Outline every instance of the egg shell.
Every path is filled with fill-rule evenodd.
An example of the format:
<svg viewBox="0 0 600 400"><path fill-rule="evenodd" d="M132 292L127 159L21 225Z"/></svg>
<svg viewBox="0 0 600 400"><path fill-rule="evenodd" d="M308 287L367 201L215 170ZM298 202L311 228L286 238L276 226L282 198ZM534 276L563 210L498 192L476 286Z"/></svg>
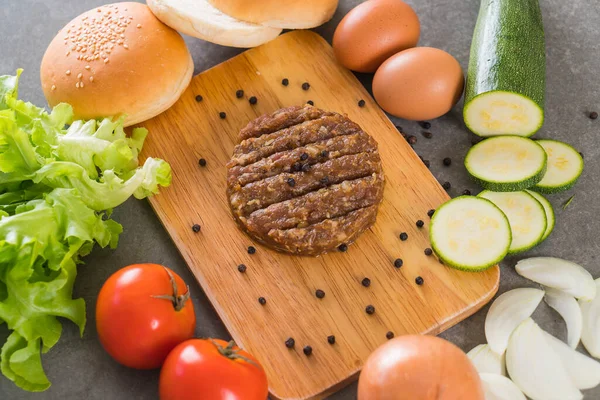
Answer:
<svg viewBox="0 0 600 400"><path fill-rule="evenodd" d="M437 118L447 113L458 101L463 93L464 85L464 76L461 66L455 58L443 50L425 47L419 47L406 50L394 55L383 63L377 71L373 80L373 93L376 100L383 109L394 116L409 120L427 120Z"/></svg>
<svg viewBox="0 0 600 400"><path fill-rule="evenodd" d="M420 22L414 10L407 4L399 0L368 0L351 10L341 21L336 29L333 39L333 46L336 57L343 66L354 71L373 73L387 59L400 51L417 46L420 34Z"/></svg>

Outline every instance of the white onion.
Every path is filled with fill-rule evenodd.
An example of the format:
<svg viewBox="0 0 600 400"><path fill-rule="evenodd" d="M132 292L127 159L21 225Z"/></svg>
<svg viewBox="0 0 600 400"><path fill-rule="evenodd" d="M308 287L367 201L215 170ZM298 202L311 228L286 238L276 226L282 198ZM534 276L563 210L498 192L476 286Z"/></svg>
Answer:
<svg viewBox="0 0 600 400"><path fill-rule="evenodd" d="M593 359L584 355L571 348L565 343L555 337L544 331L544 336L547 342L553 350L557 353L576 387L580 389L590 389L596 387L600 382L600 363Z"/></svg>
<svg viewBox="0 0 600 400"><path fill-rule="evenodd" d="M486 317L485 324L485 336L490 347L495 353L503 355L507 347L510 335L521 322L532 315L544 296L544 291L532 288L522 288L509 291L499 296L494 302L490 308Z"/></svg>
<svg viewBox="0 0 600 400"><path fill-rule="evenodd" d="M480 344L467 353L467 355L479 373L489 373L493 374L506 375L504 356L496 353L486 344Z"/></svg>
<svg viewBox="0 0 600 400"><path fill-rule="evenodd" d="M580 340L582 332L582 311L574 297L559 290L550 288L546 288L545 300L548 305L559 313L566 323L568 336L567 342L570 347L574 349L576 348Z"/></svg>
<svg viewBox="0 0 600 400"><path fill-rule="evenodd" d="M517 386L509 379L501 375L490 373L480 373L480 377L484 391L485 400L526 400L526 398Z"/></svg>
<svg viewBox="0 0 600 400"><path fill-rule="evenodd" d="M541 329L531 318L527 318L515 330L510 338L506 356L506 365L508 373L515 384L528 396L534 400L578 400L583 398L581 392L576 388L560 358L547 342Z"/></svg>
<svg viewBox="0 0 600 400"><path fill-rule="evenodd" d="M579 303L582 313L583 319L583 326L581 339L587 351L593 356L600 359L600 295L593 300L591 301L580 300ZM600 278L595 280L595 284L600 292Z"/></svg>
<svg viewBox="0 0 600 400"><path fill-rule="evenodd" d="M551 257L535 257L519 261L515 266L517 273L531 280L546 286L558 289L579 299L592 300L596 295L596 286L591 274L584 268L579 265L569 261Z"/></svg>

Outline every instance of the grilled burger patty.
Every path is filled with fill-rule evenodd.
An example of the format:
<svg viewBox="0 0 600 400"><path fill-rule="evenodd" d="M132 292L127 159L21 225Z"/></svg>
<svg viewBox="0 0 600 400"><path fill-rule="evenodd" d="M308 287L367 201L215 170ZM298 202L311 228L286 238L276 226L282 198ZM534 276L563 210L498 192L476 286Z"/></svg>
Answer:
<svg viewBox="0 0 600 400"><path fill-rule="evenodd" d="M236 146L232 158L228 164L227 193L233 215L239 226L255 239L277 250L298 254L315 256L352 242L375 222L378 207L383 197L384 177L376 142L356 124L344 116L307 105L303 107L290 107L262 116L251 122L240 132L241 143Z"/></svg>

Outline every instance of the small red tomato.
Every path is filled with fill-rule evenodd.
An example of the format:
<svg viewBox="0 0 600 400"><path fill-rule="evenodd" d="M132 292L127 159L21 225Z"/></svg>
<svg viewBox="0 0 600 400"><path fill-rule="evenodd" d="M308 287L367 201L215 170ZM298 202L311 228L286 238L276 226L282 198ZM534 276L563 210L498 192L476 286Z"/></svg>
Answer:
<svg viewBox="0 0 600 400"><path fill-rule="evenodd" d="M266 375L261 365L253 356L237 347L234 343L216 339L192 339L178 345L167 357L161 371L159 383L160 400L266 400L268 395L268 385Z"/></svg>
<svg viewBox="0 0 600 400"><path fill-rule="evenodd" d="M152 369L160 367L171 350L180 343L194 336L196 322L193 304L190 298L189 289L178 275L166 267L155 264L134 264L115 272L105 283L98 296L96 310L96 323L99 340L107 352L118 362L128 367L140 369Z"/></svg>

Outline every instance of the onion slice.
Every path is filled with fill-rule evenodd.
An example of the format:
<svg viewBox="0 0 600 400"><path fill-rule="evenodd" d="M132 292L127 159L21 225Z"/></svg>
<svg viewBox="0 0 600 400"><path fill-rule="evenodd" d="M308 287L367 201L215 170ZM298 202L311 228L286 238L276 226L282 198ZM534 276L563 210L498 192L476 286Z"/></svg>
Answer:
<svg viewBox="0 0 600 400"><path fill-rule="evenodd" d="M590 389L600 385L600 363L593 359L584 355L571 348L565 343L557 338L544 331L544 336L547 342L553 350L557 353L575 385L579 389Z"/></svg>
<svg viewBox="0 0 600 400"><path fill-rule="evenodd" d="M519 261L515 266L517 273L533 281L552 288L558 289L579 299L592 300L596 295L596 286L591 274L583 267L575 263L562 259L550 257L535 257Z"/></svg>
<svg viewBox="0 0 600 400"><path fill-rule="evenodd" d="M526 395L535 400L578 400L583 398L582 394L574 384L559 356L546 341L543 331L531 318L527 318L515 330L510 338L506 356L506 364L507 370L512 380Z"/></svg>
<svg viewBox="0 0 600 400"><path fill-rule="evenodd" d="M566 323L568 336L567 343L572 349L576 348L581 338L583 321L582 320L582 311L574 297L556 289L546 288L545 301L548 305L559 313Z"/></svg>
<svg viewBox="0 0 600 400"><path fill-rule="evenodd" d="M488 373L501 375L505 376L506 374L504 356L496 353L492 350L488 344L480 344L468 352L467 355L479 373Z"/></svg>
<svg viewBox="0 0 600 400"><path fill-rule="evenodd" d="M544 291L533 288L520 288L506 292L498 297L491 306L487 314L485 322L485 336L490 347L495 353L503 355L507 347L510 335L521 322L531 316L541 301L544 295Z"/></svg>
<svg viewBox="0 0 600 400"><path fill-rule="evenodd" d="M501 375L490 373L480 373L480 377L484 390L485 400L526 400L526 398L518 387L509 379Z"/></svg>
<svg viewBox="0 0 600 400"><path fill-rule="evenodd" d="M583 319L583 326L581 339L587 351L595 358L600 358L600 295L591 301L580 300L579 303L582 313ZM594 281L598 291L600 291L600 278Z"/></svg>

